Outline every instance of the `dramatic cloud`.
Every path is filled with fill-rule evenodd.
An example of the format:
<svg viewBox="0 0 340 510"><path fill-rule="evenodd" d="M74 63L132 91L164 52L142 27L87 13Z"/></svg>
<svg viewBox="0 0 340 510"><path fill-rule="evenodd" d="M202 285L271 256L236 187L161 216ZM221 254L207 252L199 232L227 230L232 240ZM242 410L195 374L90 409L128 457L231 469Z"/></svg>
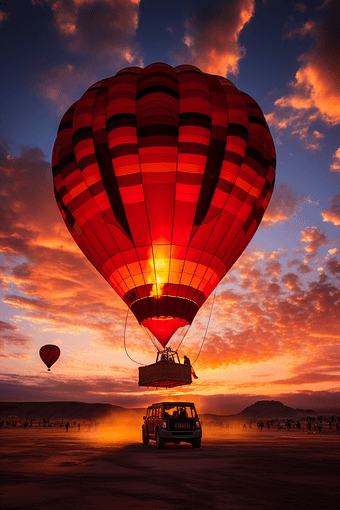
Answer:
<svg viewBox="0 0 340 510"><path fill-rule="evenodd" d="M38 94L54 104L58 116L62 116L66 111L85 91L88 87L97 81L93 65L89 64L83 65L77 68L73 65L67 64L63 64L52 69L41 75L39 83L35 88Z"/></svg>
<svg viewBox="0 0 340 510"><path fill-rule="evenodd" d="M136 33L138 26L140 0L45 0L53 12L57 31L69 51L91 55L110 68L118 67L122 64L142 64L142 59L140 49L138 44L135 40Z"/></svg>
<svg viewBox="0 0 340 510"><path fill-rule="evenodd" d="M325 144L319 141L320 139L325 138L323 134L315 130L314 129L313 133L309 133L309 129L308 127L304 127L291 132L292 135L296 134L299 138L303 145L306 149L315 150L320 150L324 145Z"/></svg>
<svg viewBox="0 0 340 510"><path fill-rule="evenodd" d="M340 46L338 34L338 21L340 14L340 4L334 1L323 5L323 9L320 10L320 19L311 19L298 26L291 29L285 34L287 38L312 36L313 42L310 49L299 57L300 66L295 75L295 80L290 83L291 93L280 98L275 103L275 110L266 116L268 123L280 129L293 125L293 133L298 135L307 149L317 150L322 146L318 140L318 133L314 130L310 135L309 127L314 120L321 119L327 126L333 126L340 123L340 91L338 75L338 63L340 56Z"/></svg>
<svg viewBox="0 0 340 510"><path fill-rule="evenodd" d="M69 61L49 69L40 75L32 86L36 93L52 102L55 106L58 115L62 115L69 106L80 97L87 88L98 80L97 73L106 68L108 76L113 74L122 67L132 65L143 66L143 58L141 50L135 39L138 26L139 6L140 0L39 0L38 5L48 4L54 13L55 27L66 49L70 52L79 56L79 62L72 65Z"/></svg>
<svg viewBox="0 0 340 510"><path fill-rule="evenodd" d="M297 363L302 351L306 360L314 356L315 350L322 352L323 348L332 345L336 354L336 345L340 338L340 294L336 280L339 276L340 268L339 260L334 256L329 259L321 259L324 263L322 274L318 275L317 264L307 266L299 257L287 262L279 261L276 253L261 253L247 250L236 264L233 273L234 278L238 279L239 293L230 288L220 291L216 298L213 313L213 324L205 341L203 350L197 364L199 369L211 370L231 368L235 366L246 366L272 361L289 356L291 364L295 357ZM326 235L318 229L312 228L302 232L302 240L307 243L308 255L315 257L319 249L329 244ZM284 270L285 263L290 268L296 267L296 272ZM192 352L196 352L198 348L197 342L192 348ZM302 368L294 377L307 370ZM332 250L335 256L337 251Z"/></svg>
<svg viewBox="0 0 340 510"><path fill-rule="evenodd" d="M316 257L319 249L324 246L328 246L331 242L327 236L327 232L321 232L319 228L315 227L310 227L301 232L301 241L308 244L303 249L308 253L304 261L307 262Z"/></svg>
<svg viewBox="0 0 340 510"><path fill-rule="evenodd" d="M335 257L326 261L326 267L329 272L334 275L339 274L340 276L340 263Z"/></svg>
<svg viewBox="0 0 340 510"><path fill-rule="evenodd" d="M1 25L4 21L8 21L9 19L9 13L3 12L5 11L0 10L0 27Z"/></svg>
<svg viewBox="0 0 340 510"><path fill-rule="evenodd" d="M20 333L20 329L16 326L6 322L0 320L0 358L26 358L28 355L21 352L15 352L15 349L22 348L26 348L30 341L30 339Z"/></svg>
<svg viewBox="0 0 340 510"><path fill-rule="evenodd" d="M340 194L333 197L330 202L331 204L330 208L325 210L321 212L322 218L323 216L323 221L326 221L338 226L340 225Z"/></svg>
<svg viewBox="0 0 340 510"><path fill-rule="evenodd" d="M277 223L281 223L291 219L298 213L307 197L294 190L290 184L282 183L274 189L273 196L266 211L261 224L261 228L268 228Z"/></svg>
<svg viewBox="0 0 340 510"><path fill-rule="evenodd" d="M246 50L239 42L240 34L245 25L250 21L254 13L255 4L254 0L247 0L226 2L221 0L209 6L209 8L186 20L185 25L185 34L181 44L174 48L173 56L177 63L189 63L198 67L208 73L216 74L224 76L231 73L235 75L239 70L238 61L245 56Z"/></svg>
<svg viewBox="0 0 340 510"><path fill-rule="evenodd" d="M302 2L297 2L294 7L295 10L300 12L304 12L306 10L307 6L307 5Z"/></svg>
<svg viewBox="0 0 340 510"><path fill-rule="evenodd" d="M50 164L46 162L40 149L22 147L20 157L14 157L4 154L0 155L0 171L2 175L2 187L0 191L0 199L3 205L0 232L0 253L4 254L3 289L14 287L15 291L4 296L3 301L21 311L26 318L37 324L46 324L61 331L71 331L78 332L89 330L99 334L107 332L112 335L116 329L115 318L123 323L125 309L114 292L95 270L80 251L67 230L58 211L53 194Z"/></svg>
<svg viewBox="0 0 340 510"><path fill-rule="evenodd" d="M334 161L331 165L330 170L333 172L340 172L340 149L339 147L335 153L334 153L333 157Z"/></svg>

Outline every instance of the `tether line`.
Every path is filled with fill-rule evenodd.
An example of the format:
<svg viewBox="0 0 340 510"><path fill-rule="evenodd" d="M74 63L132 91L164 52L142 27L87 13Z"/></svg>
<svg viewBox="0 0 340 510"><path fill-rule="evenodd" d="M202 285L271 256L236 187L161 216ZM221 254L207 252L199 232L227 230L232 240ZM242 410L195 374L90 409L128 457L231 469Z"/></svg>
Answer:
<svg viewBox="0 0 340 510"><path fill-rule="evenodd" d="M124 345L125 351L129 359L135 363L140 365L147 366L144 364L134 360L129 354L127 350L126 343L126 328L127 324L128 316L130 309L128 308L125 320L124 333Z"/></svg>
<svg viewBox="0 0 340 510"><path fill-rule="evenodd" d="M208 321L203 339L201 345L201 346L196 358L195 359L191 364L192 365L196 362L199 357L202 350L205 339L207 334L210 321L212 314L213 307L216 295L217 288L216 286L214 294L211 308L209 316Z"/></svg>

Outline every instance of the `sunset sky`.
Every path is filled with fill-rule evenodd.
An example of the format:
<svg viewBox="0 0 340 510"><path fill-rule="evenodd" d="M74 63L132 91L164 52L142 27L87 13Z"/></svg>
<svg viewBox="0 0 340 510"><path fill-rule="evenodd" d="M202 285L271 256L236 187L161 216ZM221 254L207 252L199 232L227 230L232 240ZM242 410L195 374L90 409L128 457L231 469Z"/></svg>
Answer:
<svg viewBox="0 0 340 510"><path fill-rule="evenodd" d="M279 399L286 405L303 408L340 406L340 252L339 239L340 211L340 44L339 31L340 3L335 0L304 1L248 0L8 0L0 3L1 73L0 118L0 297L0 400L73 400L139 407L164 399L193 399L200 408L221 412L237 412L259 399ZM138 387L138 364L128 359L124 347L125 304L81 253L66 228L58 210L53 193L51 162L52 149L62 114L92 83L115 74L118 70L131 64L143 67L154 62L195 65L205 72L224 76L255 99L262 108L276 145L277 174L273 197L258 231L241 257L218 286L212 311L212 295L198 313L179 352L194 361L201 347L210 313L211 319L201 353L194 367L199 378L183 389L159 391ZM126 344L130 357L145 365L155 361L156 350L130 312L127 322ZM61 357L49 373L39 357L40 346L51 343L60 346Z"/></svg>

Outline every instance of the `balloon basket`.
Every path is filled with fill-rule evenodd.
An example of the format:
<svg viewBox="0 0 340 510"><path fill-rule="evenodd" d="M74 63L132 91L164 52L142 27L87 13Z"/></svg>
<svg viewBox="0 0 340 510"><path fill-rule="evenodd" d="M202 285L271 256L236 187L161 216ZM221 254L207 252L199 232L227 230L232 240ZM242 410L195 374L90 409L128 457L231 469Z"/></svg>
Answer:
<svg viewBox="0 0 340 510"><path fill-rule="evenodd" d="M139 386L166 388L191 384L192 380L191 369L190 365L181 364L164 360L162 360L147 366L139 367Z"/></svg>

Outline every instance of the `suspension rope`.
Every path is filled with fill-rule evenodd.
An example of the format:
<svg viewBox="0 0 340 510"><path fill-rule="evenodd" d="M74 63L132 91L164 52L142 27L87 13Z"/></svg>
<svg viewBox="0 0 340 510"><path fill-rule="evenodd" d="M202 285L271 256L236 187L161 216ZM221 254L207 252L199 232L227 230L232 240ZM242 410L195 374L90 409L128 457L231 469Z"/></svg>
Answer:
<svg viewBox="0 0 340 510"><path fill-rule="evenodd" d="M130 309L128 308L125 321L124 332L124 345L125 351L130 360L137 364L145 366L147 365L144 364L134 360L129 354L127 350L126 343L126 330L128 317Z"/></svg>
<svg viewBox="0 0 340 510"><path fill-rule="evenodd" d="M210 321L212 314L213 307L216 295L217 288L216 286L214 293L212 304L208 320L204 336L202 341L201 346L196 358L195 359L191 364L192 366L196 362L199 357L202 350L205 339L207 334Z"/></svg>

